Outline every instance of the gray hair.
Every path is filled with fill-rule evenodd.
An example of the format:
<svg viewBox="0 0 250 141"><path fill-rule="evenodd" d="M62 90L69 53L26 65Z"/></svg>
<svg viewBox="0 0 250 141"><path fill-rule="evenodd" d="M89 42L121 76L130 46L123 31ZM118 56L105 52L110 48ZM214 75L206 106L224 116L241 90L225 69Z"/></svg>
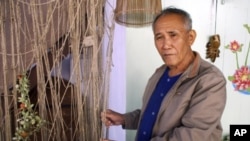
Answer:
<svg viewBox="0 0 250 141"><path fill-rule="evenodd" d="M154 31L154 28L155 24L160 17L167 15L175 14L180 15L183 19L185 23L185 26L187 30L191 30L192 28L192 21L191 17L189 13L181 9L176 8L171 6L172 7L168 7L162 10L161 13L156 16L153 22L152 27Z"/></svg>

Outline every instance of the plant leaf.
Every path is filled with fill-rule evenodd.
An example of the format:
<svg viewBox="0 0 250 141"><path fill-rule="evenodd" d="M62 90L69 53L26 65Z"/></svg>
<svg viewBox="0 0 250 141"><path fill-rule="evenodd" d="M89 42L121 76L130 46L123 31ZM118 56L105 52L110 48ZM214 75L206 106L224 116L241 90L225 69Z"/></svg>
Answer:
<svg viewBox="0 0 250 141"><path fill-rule="evenodd" d="M234 77L232 76L228 76L228 80L231 81L235 80L234 79Z"/></svg>
<svg viewBox="0 0 250 141"><path fill-rule="evenodd" d="M250 35L250 26L247 25L249 24L245 24L243 25L247 30Z"/></svg>

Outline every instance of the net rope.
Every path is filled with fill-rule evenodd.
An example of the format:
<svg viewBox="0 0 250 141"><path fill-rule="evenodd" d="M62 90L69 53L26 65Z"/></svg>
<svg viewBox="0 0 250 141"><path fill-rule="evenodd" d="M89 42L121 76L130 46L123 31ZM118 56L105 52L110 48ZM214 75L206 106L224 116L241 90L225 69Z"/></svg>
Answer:
<svg viewBox="0 0 250 141"><path fill-rule="evenodd" d="M112 61L112 48L114 25L114 21L113 17L109 17L110 21L106 24L105 15L108 16L104 9L107 2L103 0L4 0L0 2L0 67L0 99L0 140L4 140L8 141L12 140L17 125L19 107L18 100L19 95L15 89L18 75L26 73L30 80L30 97L39 115L48 122L35 134L31 136L31 140L36 141L60 140L61 141L97 141L105 135L106 130L100 120L101 111L106 108L108 104L109 86L109 79ZM62 61L70 57L70 65L68 69L70 70L70 76L67 80L63 75L62 68ZM104 45L104 35L107 35L108 43Z"/></svg>

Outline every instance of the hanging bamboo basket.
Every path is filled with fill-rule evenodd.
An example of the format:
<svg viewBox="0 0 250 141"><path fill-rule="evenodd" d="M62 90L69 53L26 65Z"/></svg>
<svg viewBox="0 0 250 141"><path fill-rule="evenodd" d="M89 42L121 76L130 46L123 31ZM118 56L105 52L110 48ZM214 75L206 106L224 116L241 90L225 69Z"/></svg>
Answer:
<svg viewBox="0 0 250 141"><path fill-rule="evenodd" d="M144 26L150 25L153 21L155 16L162 10L161 0L117 0L115 12L115 21L119 24L127 26L139 27Z"/></svg>

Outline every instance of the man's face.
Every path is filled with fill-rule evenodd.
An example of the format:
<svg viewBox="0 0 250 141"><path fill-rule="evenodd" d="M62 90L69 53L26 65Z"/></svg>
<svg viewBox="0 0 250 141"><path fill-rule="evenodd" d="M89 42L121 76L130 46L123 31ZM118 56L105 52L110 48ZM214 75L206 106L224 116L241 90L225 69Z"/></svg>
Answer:
<svg viewBox="0 0 250 141"><path fill-rule="evenodd" d="M166 65L170 67L176 67L183 64L184 63L186 58L192 53L191 46L195 38L195 31L186 29L184 21L181 17L181 16L174 14L170 14L172 15L166 15L159 18L156 22L154 28L154 35L155 45L158 51Z"/></svg>

